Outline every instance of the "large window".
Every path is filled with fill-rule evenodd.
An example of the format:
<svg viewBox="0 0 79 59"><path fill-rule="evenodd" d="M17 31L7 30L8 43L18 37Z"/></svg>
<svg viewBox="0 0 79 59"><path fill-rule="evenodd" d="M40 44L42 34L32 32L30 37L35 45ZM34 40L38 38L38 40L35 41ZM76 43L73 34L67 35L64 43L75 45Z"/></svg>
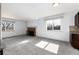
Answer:
<svg viewBox="0 0 79 59"><path fill-rule="evenodd" d="M3 21L1 22L2 30L3 31L13 31L14 30L14 26L15 22L11 21Z"/></svg>
<svg viewBox="0 0 79 59"><path fill-rule="evenodd" d="M57 19L48 20L46 21L47 29L48 30L60 30L61 28L61 18L57 18Z"/></svg>

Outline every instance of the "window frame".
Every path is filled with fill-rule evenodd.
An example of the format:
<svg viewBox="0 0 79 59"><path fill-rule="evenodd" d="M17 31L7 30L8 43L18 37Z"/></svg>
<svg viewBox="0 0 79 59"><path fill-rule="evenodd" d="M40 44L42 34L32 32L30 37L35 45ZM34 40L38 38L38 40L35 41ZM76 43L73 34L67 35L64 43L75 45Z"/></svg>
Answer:
<svg viewBox="0 0 79 59"><path fill-rule="evenodd" d="M14 21L5 21L5 20L2 20L1 25L2 28L1 29L4 33L5 31L15 31L15 22ZM4 31L2 25L4 25ZM7 24L8 24L8 28L7 28ZM9 25L13 24L12 26ZM12 27L12 30L11 27ZM9 24L8 24L9 23Z"/></svg>
<svg viewBox="0 0 79 59"><path fill-rule="evenodd" d="M54 18L52 19L46 20L46 30L49 31L55 30L56 31L60 31L61 30L61 22L62 18L60 17L58 18ZM50 25L53 27L53 28L49 29L47 28L48 26L47 21L51 22L49 21L55 22L53 21L57 20L59 19L60 21L60 25L59 26L60 28L59 29L55 29L54 26L55 28L54 23Z"/></svg>

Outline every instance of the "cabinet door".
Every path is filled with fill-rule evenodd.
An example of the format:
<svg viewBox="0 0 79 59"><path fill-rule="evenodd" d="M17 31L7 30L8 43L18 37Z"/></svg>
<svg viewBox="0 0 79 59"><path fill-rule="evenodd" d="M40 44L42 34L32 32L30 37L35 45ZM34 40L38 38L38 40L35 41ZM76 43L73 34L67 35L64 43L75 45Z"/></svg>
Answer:
<svg viewBox="0 0 79 59"><path fill-rule="evenodd" d="M78 26L79 28L79 13L75 15L75 26Z"/></svg>
<svg viewBox="0 0 79 59"><path fill-rule="evenodd" d="M74 48L79 49L79 34L72 34L72 40L71 44Z"/></svg>
<svg viewBox="0 0 79 59"><path fill-rule="evenodd" d="M78 26L78 15L75 15L75 26Z"/></svg>
<svg viewBox="0 0 79 59"><path fill-rule="evenodd" d="M78 20L77 18L78 22L78 28L79 26L79 12L78 15Z"/></svg>

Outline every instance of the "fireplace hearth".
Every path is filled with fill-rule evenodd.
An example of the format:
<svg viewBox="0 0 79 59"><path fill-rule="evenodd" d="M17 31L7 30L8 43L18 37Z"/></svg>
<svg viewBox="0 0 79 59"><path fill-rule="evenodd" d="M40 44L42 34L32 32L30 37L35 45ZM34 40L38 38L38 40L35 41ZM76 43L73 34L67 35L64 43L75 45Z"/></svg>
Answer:
<svg viewBox="0 0 79 59"><path fill-rule="evenodd" d="M30 36L36 36L36 28L34 27L28 27L27 30L27 35Z"/></svg>

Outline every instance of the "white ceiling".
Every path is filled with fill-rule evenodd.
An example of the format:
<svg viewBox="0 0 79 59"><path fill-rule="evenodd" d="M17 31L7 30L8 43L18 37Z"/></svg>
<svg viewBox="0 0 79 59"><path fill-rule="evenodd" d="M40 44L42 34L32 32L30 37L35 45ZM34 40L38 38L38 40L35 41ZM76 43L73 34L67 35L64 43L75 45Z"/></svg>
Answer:
<svg viewBox="0 0 79 59"><path fill-rule="evenodd" d="M67 13L67 12L79 10L79 4L77 3L60 3L60 5L56 7L54 7L53 8L52 3L2 3L2 12L1 10L2 14L2 17L12 18L16 19L25 20L38 19L46 16L57 15L55 14Z"/></svg>

